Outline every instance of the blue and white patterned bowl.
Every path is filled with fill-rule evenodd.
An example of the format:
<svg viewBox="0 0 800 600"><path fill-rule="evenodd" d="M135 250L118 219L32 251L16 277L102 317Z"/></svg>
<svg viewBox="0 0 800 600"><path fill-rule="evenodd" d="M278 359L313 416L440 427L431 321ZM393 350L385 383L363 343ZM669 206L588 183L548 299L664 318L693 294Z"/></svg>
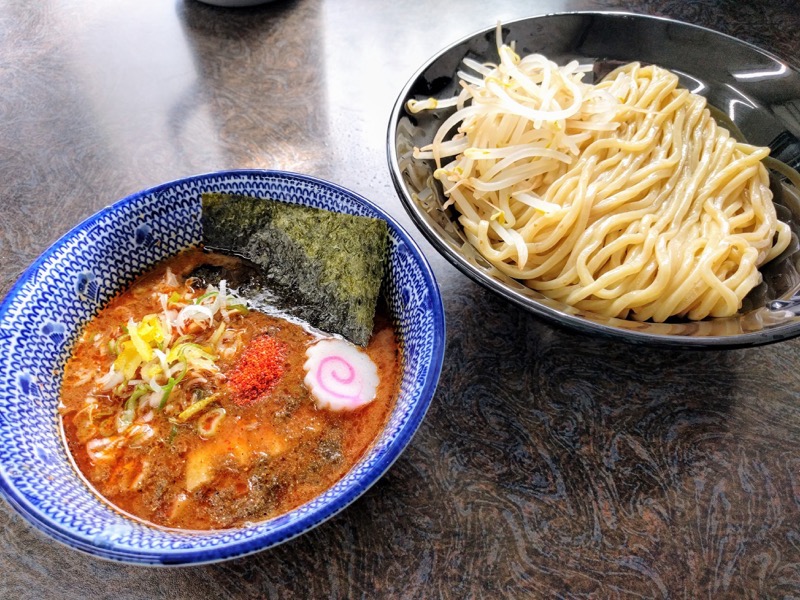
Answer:
<svg viewBox="0 0 800 600"><path fill-rule="evenodd" d="M271 171L230 171L190 177L134 194L106 208L72 230L50 248L24 273L0 306L0 494L35 527L68 546L102 558L138 564L171 565L212 562L256 552L300 535L345 508L375 483L400 455L419 425L434 393L443 361L445 324L440 294L430 268L414 242L388 215L360 196L335 185L303 175ZM402 341L403 371L400 394L385 430L358 464L329 491L288 514L250 526L213 532L184 532L151 526L126 517L96 496L74 470L62 440L57 408L64 364L82 327L113 296L153 264L201 241L201 193L207 191L234 192L385 219L390 227L390 263L384 291Z"/></svg>

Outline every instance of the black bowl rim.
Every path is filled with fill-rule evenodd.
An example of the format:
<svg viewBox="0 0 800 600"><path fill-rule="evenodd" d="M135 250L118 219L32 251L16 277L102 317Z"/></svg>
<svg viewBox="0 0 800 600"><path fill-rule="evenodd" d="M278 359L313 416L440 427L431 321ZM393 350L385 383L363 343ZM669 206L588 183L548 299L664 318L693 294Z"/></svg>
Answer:
<svg viewBox="0 0 800 600"><path fill-rule="evenodd" d="M398 94L390 116L387 134L387 158L392 182L404 208L423 235L446 260L472 280L523 309L556 325L582 333L638 345L690 349L721 350L754 347L770 344L800 336L800 319L771 329L725 336L684 336L652 333L618 328L554 309L533 298L518 294L498 280L474 268L464 256L453 250L430 229L422 212L409 195L402 181L395 144L398 123L404 114L404 105L411 89L420 76L440 57L454 48L479 36L484 36L494 31L497 24L473 32L437 51L416 70ZM515 19L501 24L508 25L557 17L578 16L591 17L595 16L660 22L698 30L745 47L796 72L793 67L777 56L753 44L724 33L702 26L666 17L614 10L603 10L554 12Z"/></svg>

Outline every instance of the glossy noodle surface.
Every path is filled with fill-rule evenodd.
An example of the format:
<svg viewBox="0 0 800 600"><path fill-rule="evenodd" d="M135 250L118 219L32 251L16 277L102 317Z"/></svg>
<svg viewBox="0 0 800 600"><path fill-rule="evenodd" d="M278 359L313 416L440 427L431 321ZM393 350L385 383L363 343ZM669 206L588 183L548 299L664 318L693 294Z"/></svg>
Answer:
<svg viewBox="0 0 800 600"><path fill-rule="evenodd" d="M585 70L575 62L560 67L540 54L521 57L498 40L499 64L485 65L466 60L460 96L447 101L409 101L410 112L455 106L457 111L444 121L431 144L414 152L416 157L436 160L435 177L441 181L449 204L455 206L466 238L495 268L554 299L604 316L661 322L673 317L695 320L736 315L746 294L762 281L758 268L781 253L792 239L788 225L777 220L767 170L762 162L770 150L738 142L711 117L704 98L680 87L677 75L661 68L633 63L620 67L595 86L584 82Z"/></svg>

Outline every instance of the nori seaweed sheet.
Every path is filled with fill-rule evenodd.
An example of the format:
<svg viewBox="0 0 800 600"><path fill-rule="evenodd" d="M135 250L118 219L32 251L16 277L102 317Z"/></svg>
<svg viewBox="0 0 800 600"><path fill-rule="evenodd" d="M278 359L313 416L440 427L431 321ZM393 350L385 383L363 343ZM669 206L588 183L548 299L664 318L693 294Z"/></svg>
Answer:
<svg viewBox="0 0 800 600"><path fill-rule="evenodd" d="M324 331L339 334L358 345L366 345L372 332L376 306L384 273L388 241L388 224L381 219L332 212L327 210L290 204L278 201L224 193L204 193L202 197L203 244L207 248L237 254L261 267L266 284L281 302L283 309Z"/></svg>

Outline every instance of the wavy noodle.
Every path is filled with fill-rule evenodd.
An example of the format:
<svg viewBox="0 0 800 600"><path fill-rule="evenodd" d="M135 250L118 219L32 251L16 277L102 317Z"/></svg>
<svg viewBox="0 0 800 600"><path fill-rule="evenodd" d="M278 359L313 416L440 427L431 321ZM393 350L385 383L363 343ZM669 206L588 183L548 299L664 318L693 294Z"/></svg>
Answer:
<svg viewBox="0 0 800 600"><path fill-rule="evenodd" d="M501 45L499 66L487 65L481 81L463 82L456 113L446 120L430 146L415 150L415 157L437 160L436 178L440 180L470 243L499 270L552 298L606 316L661 322L674 315L695 320L733 315L740 309L744 296L762 280L757 268L781 253L791 241L789 227L777 219L763 161L769 149L739 143L711 117L704 98L679 87L676 75L662 68L631 63L617 69L596 85L585 84L576 62L561 68L538 54L520 59L510 46ZM408 110L427 110L433 103L419 103Z"/></svg>

